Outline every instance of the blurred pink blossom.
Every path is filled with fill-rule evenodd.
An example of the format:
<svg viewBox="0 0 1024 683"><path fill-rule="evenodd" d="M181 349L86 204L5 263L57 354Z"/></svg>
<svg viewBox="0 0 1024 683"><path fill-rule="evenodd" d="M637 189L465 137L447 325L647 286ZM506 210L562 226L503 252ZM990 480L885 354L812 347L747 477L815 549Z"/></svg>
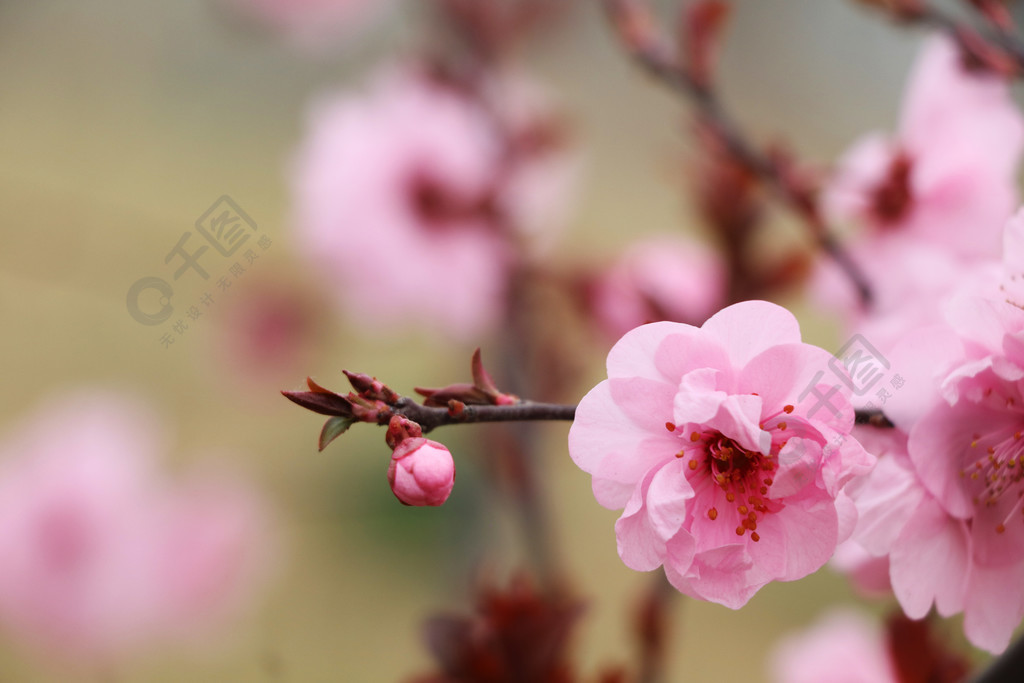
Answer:
<svg viewBox="0 0 1024 683"><path fill-rule="evenodd" d="M0 444L0 622L16 637L58 659L106 663L144 647L212 626L251 595L267 546L268 525L264 505L248 486L228 476L215 479L197 477L185 488L165 480L157 470L157 426L154 417L123 396L81 392L52 401Z"/></svg>
<svg viewBox="0 0 1024 683"><path fill-rule="evenodd" d="M825 196L826 206L834 216L858 218L872 230L866 255L895 235L911 236L920 241L940 243L957 255L970 257L998 255L1001 229L1017 202L1016 173L1024 141L1024 120L1012 101L1006 81L986 73L967 71L955 44L946 37L933 37L927 42L909 80L898 134L893 141L874 133L855 145L845 156Z"/></svg>
<svg viewBox="0 0 1024 683"><path fill-rule="evenodd" d="M347 38L364 29L387 7L394 4L393 0L223 0L229 8L243 16L263 24L287 38L301 45L318 47L334 40Z"/></svg>
<svg viewBox="0 0 1024 683"><path fill-rule="evenodd" d="M863 245L854 245L851 252L862 257L859 261L861 269L872 286L873 299L870 308L865 310L860 305L848 279L834 264L820 260L811 291L819 307L843 314L847 334L859 333L884 353L914 330L942 322L944 301L957 292L969 290L981 292L997 287L1000 279L1000 267L996 259L977 259L967 263L942 246L901 237L889 239L884 247L870 251Z"/></svg>
<svg viewBox="0 0 1024 683"><path fill-rule="evenodd" d="M1001 229L1017 202L1016 175L1024 143L1024 121L1011 99L1006 82L994 76L966 70L956 46L947 38L933 37L926 44L910 78L898 135L892 141L879 134L869 135L845 155L824 195L825 208L834 220L852 219L868 229L845 247L869 281L874 296L869 312L862 311L850 282L830 260L820 260L811 290L820 305L845 315L849 330L859 332L885 351L910 330L942 320L940 302L967 282L990 282L991 267L999 253Z"/></svg>
<svg viewBox="0 0 1024 683"><path fill-rule="evenodd" d="M324 336L326 321L321 312L326 300L314 288L302 286L288 277L276 275L247 282L246 287L234 293L211 313L217 324L209 373L217 379L228 378L236 382L229 387L233 394L257 401L273 399L262 388L287 382L304 372L310 366Z"/></svg>
<svg viewBox="0 0 1024 683"><path fill-rule="evenodd" d="M495 191L503 152L492 121L475 101L411 68L379 73L366 92L325 98L312 111L309 131L296 158L293 175L294 227L299 249L329 282L330 293L363 329L386 328L416 322L459 338L471 338L492 327L500 317L511 252L506 236L499 231Z"/></svg>
<svg viewBox="0 0 1024 683"><path fill-rule="evenodd" d="M717 252L698 243L678 237L663 236L633 243L613 266L593 283L590 294L594 314L599 324L616 339L631 329L647 322L666 320L697 325L702 323L724 303L726 294L726 275L724 266Z"/></svg>
<svg viewBox="0 0 1024 683"><path fill-rule="evenodd" d="M779 683L898 683L900 679L887 647L882 629L862 615L851 611L834 611L803 632L789 636L778 644L772 656L771 665L773 680Z"/></svg>
<svg viewBox="0 0 1024 683"><path fill-rule="evenodd" d="M501 175L498 203L516 237L528 252L544 252L554 245L569 220L581 173L582 160L569 139L567 124L552 105L552 99L542 85L521 72L511 71L497 74L488 79L484 88L487 104L502 129L507 150Z"/></svg>
<svg viewBox="0 0 1024 683"><path fill-rule="evenodd" d="M838 545L829 566L845 575L859 594L867 598L891 597L892 589L889 577L889 563L888 556L877 557L870 554L854 540L850 539Z"/></svg>
<svg viewBox="0 0 1024 683"><path fill-rule="evenodd" d="M854 417L848 394L837 388L824 407L820 397L833 387L827 351L801 342L798 321L785 309L760 300L728 306L699 327L667 322L644 325L626 334L608 354L608 378L588 393L580 403L569 437L570 454L577 465L593 476L593 490L599 503L611 509L626 507L616 525L619 554L628 567L645 572L664 566L669 581L684 594L738 608L770 580L796 580L820 568L853 528L855 511L839 490L851 476L865 472L874 461L850 435Z"/></svg>
<svg viewBox="0 0 1024 683"><path fill-rule="evenodd" d="M406 439L400 442L394 450L387 474L388 480L395 495L404 505L419 506L439 506L447 500L454 486L455 466L451 453L444 445L434 441L420 437Z"/></svg>

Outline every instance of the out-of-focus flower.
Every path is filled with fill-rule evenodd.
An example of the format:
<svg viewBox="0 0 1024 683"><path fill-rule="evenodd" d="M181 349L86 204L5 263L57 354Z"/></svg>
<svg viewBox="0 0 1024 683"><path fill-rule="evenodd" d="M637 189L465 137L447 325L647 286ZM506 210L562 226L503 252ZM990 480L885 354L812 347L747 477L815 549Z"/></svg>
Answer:
<svg viewBox="0 0 1024 683"><path fill-rule="evenodd" d="M833 569L844 574L850 581L859 594L867 598L879 598L893 595L889 576L889 562L887 556L877 557L870 554L861 546L852 540L847 540L838 546L829 564Z"/></svg>
<svg viewBox="0 0 1024 683"><path fill-rule="evenodd" d="M540 84L520 72L498 74L487 82L484 94L489 108L501 127L506 153L498 197L500 207L512 229L527 251L542 252L551 247L561 234L569 219L580 176L581 160L571 142L567 123L551 103L551 98Z"/></svg>
<svg viewBox="0 0 1024 683"><path fill-rule="evenodd" d="M999 285L999 268L996 259L965 262L943 246L902 238L886 241L885 246L869 253L864 245L853 245L851 250L857 257L863 273L871 285L873 297L869 310L862 309L848 278L833 264L819 260L811 293L821 308L844 313L849 332L855 332L870 340L875 347L886 353L911 331L943 322L942 303L955 293L969 288L981 292Z"/></svg>
<svg viewBox="0 0 1024 683"><path fill-rule="evenodd" d="M213 624L251 594L265 554L269 532L264 505L248 486L231 478L197 477L185 488L163 480L156 468L155 419L124 397L82 392L45 405L37 415L0 445L0 622L14 635L55 658L107 662L169 638L190 635Z"/></svg>
<svg viewBox="0 0 1024 683"><path fill-rule="evenodd" d="M642 326L626 334L608 354L608 378L588 393L580 403L569 437L570 455L583 470L593 475L593 490L599 503L609 508L626 508L616 524L619 554L627 566L644 572L664 566L669 581L684 594L738 608L769 581L798 579L820 568L852 528L855 512L839 490L851 476L865 472L874 461L850 435L854 417L848 394L830 374L829 353L801 341L798 322L787 310L767 302L751 301L727 307L699 327L665 322Z"/></svg>
<svg viewBox="0 0 1024 683"><path fill-rule="evenodd" d="M491 120L477 104L452 88L408 68L379 74L368 92L322 100L312 113L309 133L299 153L292 178L295 203L294 227L300 249L328 281L331 295L366 329L419 322L461 338L473 337L499 320L511 252L498 224L495 188L502 150Z"/></svg>
<svg viewBox="0 0 1024 683"><path fill-rule="evenodd" d="M634 243L608 271L594 281L590 289L590 303L598 323L615 339L643 323L664 320L699 325L720 307L725 299L726 280L724 267L717 252L692 241L666 236Z"/></svg>
<svg viewBox="0 0 1024 683"><path fill-rule="evenodd" d="M492 329L504 313L507 281L514 264L551 242L564 222L577 166L565 138L564 125L531 83L517 75L489 74L470 84L436 66L408 64L379 72L366 92L325 98L312 110L309 132L295 160L292 177L294 203L293 220L298 247L329 283L329 293L366 332L418 323L456 339L473 338Z"/></svg>
<svg viewBox="0 0 1024 683"><path fill-rule="evenodd" d="M945 37L930 38L910 78L898 136L893 141L875 133L854 146L844 158L826 194L826 206L835 216L856 218L870 226L875 244L893 235L909 235L923 241L938 242L961 256L997 256L1000 242L1000 229L1017 203L1016 171L1024 144L1024 121L1011 99L1006 82L985 72L968 72L953 41Z"/></svg>
<svg viewBox="0 0 1024 683"><path fill-rule="evenodd" d="M439 506L447 500L454 486L455 466L451 453L443 444L421 437L404 439L394 448L387 474L391 488L395 495L403 504L413 506Z"/></svg>
<svg viewBox="0 0 1024 683"><path fill-rule="evenodd" d="M216 377L229 377L247 388L277 384L302 373L313 363L312 358L325 329L324 318L321 312L323 301L319 293L280 276L250 282L213 311L217 324L214 347L216 367L212 369ZM259 392L258 400L264 398L263 392Z"/></svg>
<svg viewBox="0 0 1024 683"><path fill-rule="evenodd" d="M334 40L347 38L366 28L387 6L394 4L394 0L222 0L228 8L242 16L258 22L300 45L318 47Z"/></svg>
<svg viewBox="0 0 1024 683"><path fill-rule="evenodd" d="M999 254L1000 231L1017 202L1016 175L1024 143L1024 120L1011 99L1006 82L988 73L968 71L953 41L936 36L928 41L910 79L899 132L892 141L877 133L865 138L846 154L824 194L825 210L836 220L852 219L868 229L847 244L848 252L866 276L874 295L868 318L860 307L853 287L833 262L821 260L812 289L820 305L846 314L850 328L871 339L878 348L888 352L897 339L918 326L941 321L940 301L970 280L981 281L989 276L985 271Z"/></svg>
<svg viewBox="0 0 1024 683"><path fill-rule="evenodd" d="M771 659L771 670L776 683L908 683L912 682L961 683L970 669L967 659L936 634L929 620L910 620L897 611L885 620L884 629L861 614L843 609L830 612L804 632L787 637L777 645Z"/></svg>
<svg viewBox="0 0 1024 683"><path fill-rule="evenodd" d="M778 683L899 683L900 679L888 651L882 629L860 614L849 611L837 611L829 614L804 632L787 637L778 644L773 653L771 663L772 678Z"/></svg>

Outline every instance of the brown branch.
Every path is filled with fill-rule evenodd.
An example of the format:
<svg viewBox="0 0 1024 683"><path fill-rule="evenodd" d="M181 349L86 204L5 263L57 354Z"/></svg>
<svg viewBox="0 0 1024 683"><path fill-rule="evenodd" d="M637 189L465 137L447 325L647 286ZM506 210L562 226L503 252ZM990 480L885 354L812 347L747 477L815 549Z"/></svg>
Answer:
<svg viewBox="0 0 1024 683"><path fill-rule="evenodd" d="M319 445L321 450L357 422L389 426L389 446L395 447L390 440L393 417L403 417L415 424L417 436L444 425L496 422L574 421L577 406L522 400L511 394L500 391L483 365L480 350L476 349L471 364L473 383L451 385L437 389L416 388L424 398L422 404L410 397L401 396L377 379L367 374L343 371L355 391L343 395L329 390L307 377L308 391L281 391L285 397L300 406L329 418L321 430ZM894 427L882 411L856 411L856 424L886 427Z"/></svg>
<svg viewBox="0 0 1024 683"><path fill-rule="evenodd" d="M623 45L640 67L674 91L684 96L719 135L726 150L736 161L758 177L805 222L821 249L833 258L855 287L864 306L871 304L872 295L868 280L834 237L822 217L814 191L803 184L795 182L771 156L763 153L749 141L742 130L726 112L713 89L694 77L674 58L678 51L655 30L643 0L604 0L606 12Z"/></svg>
<svg viewBox="0 0 1024 683"><path fill-rule="evenodd" d="M445 408L424 406L405 396L391 407L391 413L403 416L420 424L425 433L438 427L447 425L492 422L549 421L573 421L577 405L554 404L525 401L509 405L474 405L458 404L454 407Z"/></svg>
<svg viewBox="0 0 1024 683"><path fill-rule="evenodd" d="M668 680L667 671L667 654L672 628L672 607L679 594L666 578L664 572L655 572L640 605L635 618L635 626L640 652L638 683L662 683Z"/></svg>
<svg viewBox="0 0 1024 683"><path fill-rule="evenodd" d="M894 428L895 426L887 416L881 410L871 410L861 409L855 411L855 424L883 428Z"/></svg>
<svg viewBox="0 0 1024 683"><path fill-rule="evenodd" d="M560 421L574 421L577 405L524 401L503 405L474 405L452 400L447 408L422 405L409 397L400 397L392 403L386 404L380 403L372 410L353 409L350 399L330 392L331 400L343 402L336 408L323 403L312 402L328 392L302 392L282 391L284 396L298 405L321 414L351 418L353 422L359 421L387 425L393 415L405 417L419 424L425 433L441 426L493 422ZM855 410L855 424L889 428L895 425L879 410L862 410Z"/></svg>
<svg viewBox="0 0 1024 683"><path fill-rule="evenodd" d="M975 65L1007 77L1024 78L1024 44L1012 31L1000 27L993 33L983 33L969 23L960 20L925 0L857 0L859 4L866 5L887 14L895 23L907 26L922 26L937 29L948 34L956 41L964 55L970 58Z"/></svg>

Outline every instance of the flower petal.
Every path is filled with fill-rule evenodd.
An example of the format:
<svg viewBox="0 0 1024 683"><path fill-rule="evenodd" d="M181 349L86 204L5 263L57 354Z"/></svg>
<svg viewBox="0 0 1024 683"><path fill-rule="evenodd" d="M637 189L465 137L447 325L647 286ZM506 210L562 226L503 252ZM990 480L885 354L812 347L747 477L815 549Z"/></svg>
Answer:
<svg viewBox="0 0 1024 683"><path fill-rule="evenodd" d="M656 464L678 451L680 440L665 429L664 424L653 432L644 429L623 413L612 397L609 381L604 381L591 390L580 402L568 439L570 456L581 469L596 476L626 483L637 483Z"/></svg>
<svg viewBox="0 0 1024 683"><path fill-rule="evenodd" d="M624 564L637 571L650 571L662 565L666 554L666 543L655 531L650 523L646 502L651 482L659 470L653 468L636 487L621 516L615 525L618 552Z"/></svg>
<svg viewBox="0 0 1024 683"><path fill-rule="evenodd" d="M890 575L895 595L908 616L913 619L924 618L934 601L940 613L947 616L962 610L971 567L970 559L970 543L964 523L951 517L930 497L926 497L914 512L894 546L890 555Z"/></svg>
<svg viewBox="0 0 1024 683"><path fill-rule="evenodd" d="M716 314L703 324L701 329L708 333L725 349L734 365L741 368L757 355L768 348L780 344L799 343L801 339L799 324L793 314L781 306L764 301L746 301L732 305Z"/></svg>
<svg viewBox="0 0 1024 683"><path fill-rule="evenodd" d="M655 359L659 348L666 339L674 334L685 335L697 329L685 324L670 322L657 322L640 326L626 333L611 349L607 358L607 370L609 378L620 377L642 377L650 379L678 381L678 377L667 376L656 366Z"/></svg>
<svg viewBox="0 0 1024 683"><path fill-rule="evenodd" d="M994 654L999 654L1005 650L1016 628L1024 615L1024 564L1018 563L998 568L975 566L968 587L964 610L964 631L971 643Z"/></svg>
<svg viewBox="0 0 1024 683"><path fill-rule="evenodd" d="M666 575L671 584L683 593L693 597L717 603L732 609L738 609L747 603L750 599L768 580L752 583L748 581L748 574L753 566L752 562L743 544L722 547L697 554L689 568L681 571L674 566L665 564Z"/></svg>
<svg viewBox="0 0 1024 683"><path fill-rule="evenodd" d="M658 536L666 541L674 537L682 527L687 515L686 510L687 502L695 496L686 476L686 467L684 459L675 458L660 468L652 479L646 495L647 511L651 527Z"/></svg>

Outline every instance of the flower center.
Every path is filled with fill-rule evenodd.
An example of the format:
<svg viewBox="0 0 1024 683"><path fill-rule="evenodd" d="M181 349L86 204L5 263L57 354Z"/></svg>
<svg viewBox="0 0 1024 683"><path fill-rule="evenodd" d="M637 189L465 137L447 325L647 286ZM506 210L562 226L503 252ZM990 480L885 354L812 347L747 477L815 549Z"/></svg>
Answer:
<svg viewBox="0 0 1024 683"><path fill-rule="evenodd" d="M786 405L782 410L761 420L759 427L772 435L769 455L747 449L721 432L698 425L677 426L671 422L664 424L669 431L684 437L684 447L676 454L677 458L688 458L689 478L697 490L708 484L719 489L728 505L724 519L733 519L738 523L734 533L743 537L749 530L751 541L758 542L761 538L757 531L757 522L767 514L781 510L784 506L781 501L767 498L778 464L778 455L793 431L786 421L795 409L793 405ZM715 521L721 516L716 503L705 510L709 519ZM720 494L713 494L716 502Z"/></svg>
<svg viewBox="0 0 1024 683"><path fill-rule="evenodd" d="M728 507L725 511L733 511L724 519L733 519L738 523L734 533L743 537L749 530L751 540L758 543L761 538L757 531L758 522L767 514L781 509L781 503L769 499L767 495L773 483L773 477L778 465L777 456L786 439L781 435L788 427L783 417L793 412L793 406L787 405L781 412L762 421L759 427L773 433L771 455L748 449L716 430L697 427L690 430L681 429L682 434L689 430L686 446L675 455L680 458L689 457L690 478L702 478L721 491ZM715 504L705 512L713 522L721 515ZM666 422L666 428L673 432L678 431L674 424Z"/></svg>
<svg viewBox="0 0 1024 683"><path fill-rule="evenodd" d="M912 168L912 161L906 153L900 152L894 157L882 182L875 187L871 195L871 204L870 208L875 217L886 227L891 227L906 216L912 204L913 200L910 184L910 175Z"/></svg>
<svg viewBox="0 0 1024 683"><path fill-rule="evenodd" d="M758 452L749 451L716 431L703 435L693 432L691 436L698 435L697 441L703 443L705 452L704 462L705 472L725 494L726 501L734 506L738 522L735 533L740 537L750 530L751 540L758 542L761 536L756 532L758 519L770 511L765 497L772 482L771 476L776 466L773 457L768 457ZM709 509L709 516L713 521L718 517L717 508ZM695 457L690 462L691 469L698 469L700 465Z"/></svg>
<svg viewBox="0 0 1024 683"><path fill-rule="evenodd" d="M1018 511L1024 515L1024 472L1024 434L1019 430L1010 435L983 436L975 433L969 447L969 456L964 467L959 472L960 478L965 480L975 507L994 507L1006 495L1012 495L1017 499L1004 520L996 526L996 531L1002 533Z"/></svg>
<svg viewBox="0 0 1024 683"><path fill-rule="evenodd" d="M407 189L409 205L413 214L422 221L425 226L432 230L446 231L465 221L478 220L488 221L496 219L497 211L493 194L489 192L477 197L469 196L459 191L427 172L417 172L410 177Z"/></svg>

